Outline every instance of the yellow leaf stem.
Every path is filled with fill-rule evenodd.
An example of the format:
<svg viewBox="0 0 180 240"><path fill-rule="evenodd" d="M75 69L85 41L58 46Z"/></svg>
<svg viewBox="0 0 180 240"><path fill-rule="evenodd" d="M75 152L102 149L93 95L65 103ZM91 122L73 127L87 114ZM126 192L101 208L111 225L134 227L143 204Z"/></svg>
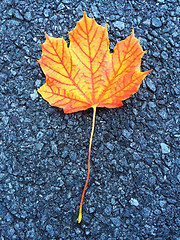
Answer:
<svg viewBox="0 0 180 240"><path fill-rule="evenodd" d="M95 125L96 108L96 107L97 106L92 106L93 110L93 114L92 127L90 140L89 147L88 163L88 172L86 181L82 195L79 209L79 215L77 219L78 223L80 223L82 219L82 209L83 201L85 193L89 179L90 173L90 163L91 149L93 136Z"/></svg>

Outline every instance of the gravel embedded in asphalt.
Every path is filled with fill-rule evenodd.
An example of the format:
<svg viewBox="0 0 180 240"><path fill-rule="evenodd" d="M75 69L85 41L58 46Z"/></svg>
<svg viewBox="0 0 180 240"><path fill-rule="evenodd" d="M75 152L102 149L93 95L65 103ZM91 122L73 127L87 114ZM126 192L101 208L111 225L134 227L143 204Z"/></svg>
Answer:
<svg viewBox="0 0 180 240"><path fill-rule="evenodd" d="M114 239L123 240L139 239L178 240L180 223L178 216L178 187L180 179L180 171L178 167L179 152L179 110L180 106L179 99L180 90L179 77L179 50L178 33L180 8L177 0L125 1L109 1L95 0L91 1L49 0L1 0L0 5L0 154L0 238L9 240L30 239L34 240L65 239L81 240L88 239L110 240ZM63 37L69 44L68 31L72 30L83 15L84 10L89 17L95 17L97 23L103 25L107 23L111 52L117 40L123 40L131 33L134 26L136 37L140 39L143 49L147 51L142 60L142 71L153 69L143 82L139 90L135 95L123 102L123 107L115 109L98 108L92 148L91 174L83 206L83 219L80 225L75 222L78 216L79 204L87 173L87 163L89 139L91 129L92 113L91 109L81 112L65 115L62 110L49 105L36 91L46 80L37 61L41 56L41 45L45 40L44 31L52 37Z"/></svg>

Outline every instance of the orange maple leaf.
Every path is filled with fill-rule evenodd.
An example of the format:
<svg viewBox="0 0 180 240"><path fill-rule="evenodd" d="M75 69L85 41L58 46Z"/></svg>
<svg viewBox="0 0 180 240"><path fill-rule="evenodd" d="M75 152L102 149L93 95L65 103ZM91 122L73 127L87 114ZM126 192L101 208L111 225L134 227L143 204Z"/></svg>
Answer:
<svg viewBox="0 0 180 240"><path fill-rule="evenodd" d="M84 196L89 178L90 172L90 159L92 140L94 130L96 109L98 107L116 108L122 106L122 101L128 98L133 94L137 92L142 81L151 70L142 73L140 69L141 63L141 59L145 52L141 47L138 40L134 35L133 29L131 35L124 40L117 43L112 54L110 53L107 26L103 27L97 24L94 19L88 18L84 12L83 18L79 21L74 29L69 33L70 43L69 49L63 38L59 38L49 37L45 32L46 38L45 43L41 45L42 49L42 55L40 60L38 61L46 77L46 82L38 91L42 96L46 100L52 105L63 109L65 113L70 113L93 108L93 119L91 135L89 147L88 168L88 173L82 196L79 210L78 223L80 223L82 218L82 207Z"/></svg>

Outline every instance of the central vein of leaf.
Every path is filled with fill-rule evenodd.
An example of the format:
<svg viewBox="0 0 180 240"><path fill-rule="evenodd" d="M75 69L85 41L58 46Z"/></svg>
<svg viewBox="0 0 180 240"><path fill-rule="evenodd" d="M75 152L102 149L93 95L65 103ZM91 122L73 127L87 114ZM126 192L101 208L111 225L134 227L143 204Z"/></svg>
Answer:
<svg viewBox="0 0 180 240"><path fill-rule="evenodd" d="M89 34L90 32L88 29L87 23L87 19L85 18L86 29L87 35L88 48L89 52L90 69L91 79L92 93L92 101L94 106L95 102L95 98L94 85L94 78L92 68L92 63L91 50L89 38ZM91 30L92 26L91 26L90 30ZM93 25L93 20L92 23Z"/></svg>

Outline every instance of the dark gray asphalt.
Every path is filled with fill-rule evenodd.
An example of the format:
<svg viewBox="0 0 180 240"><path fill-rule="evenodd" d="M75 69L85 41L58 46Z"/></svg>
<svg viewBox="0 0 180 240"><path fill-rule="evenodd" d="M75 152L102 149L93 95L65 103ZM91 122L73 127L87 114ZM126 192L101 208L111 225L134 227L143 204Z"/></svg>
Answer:
<svg viewBox="0 0 180 240"><path fill-rule="evenodd" d="M144 240L180 240L178 230L180 223L178 212L178 186L180 181L179 160L179 98L180 91L179 76L179 54L178 31L180 11L180 6L178 0L127 0L107 1L33 0L1 0L0 5L0 240L17 240L21 239L36 240L62 239L83 240L87 239L94 240ZM117 40L125 39L131 32L134 26L136 38L141 38L141 44L144 50L148 49L142 60L142 70L155 69L146 77L141 86L139 92L124 102L124 106L116 109L98 108L97 113L95 132L93 140L91 174L84 202L82 223L78 225L76 221L78 214L79 204L87 173L88 146L91 128L92 110L65 115L61 109L51 107L36 91L46 80L37 61L41 55L41 48L39 44L45 41L44 31L55 37L63 37L68 41L68 31L72 30L83 15L84 10L89 17L94 16L97 22L103 25L107 22L111 51L114 47Z"/></svg>

